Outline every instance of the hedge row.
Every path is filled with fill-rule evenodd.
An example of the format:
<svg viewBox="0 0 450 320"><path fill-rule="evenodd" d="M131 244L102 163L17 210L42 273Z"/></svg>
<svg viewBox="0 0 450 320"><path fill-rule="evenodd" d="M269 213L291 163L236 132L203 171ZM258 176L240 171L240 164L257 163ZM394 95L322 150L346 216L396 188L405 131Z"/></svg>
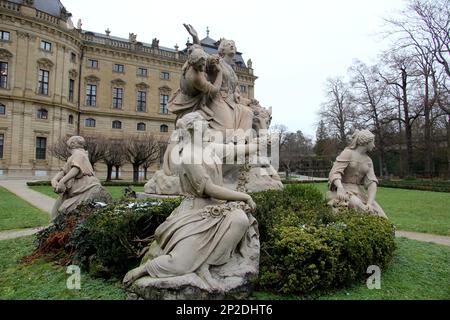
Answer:
<svg viewBox="0 0 450 320"><path fill-rule="evenodd" d="M388 221L382 218L349 212L335 215L326 204L320 192L312 186L292 185L287 187L282 191L269 191L252 195L257 205L256 217L259 224L261 245L260 276L256 285L262 290L293 294L310 292L319 289L326 289L339 287L359 279L365 275L368 266L376 265L383 269L387 266L392 257L394 249L394 228ZM41 232L38 236L38 251L55 253L61 261L78 264L95 276L122 278L127 271L137 266L152 240L154 231L179 204L181 199L155 201L129 199L118 201L103 209L96 209L91 206L84 206L65 216L59 217L52 227Z"/></svg>
<svg viewBox="0 0 450 320"><path fill-rule="evenodd" d="M405 189L426 191L441 192L450 192L450 181L438 180L432 180L434 181L428 180L383 180L379 182L381 187L390 188L396 188Z"/></svg>

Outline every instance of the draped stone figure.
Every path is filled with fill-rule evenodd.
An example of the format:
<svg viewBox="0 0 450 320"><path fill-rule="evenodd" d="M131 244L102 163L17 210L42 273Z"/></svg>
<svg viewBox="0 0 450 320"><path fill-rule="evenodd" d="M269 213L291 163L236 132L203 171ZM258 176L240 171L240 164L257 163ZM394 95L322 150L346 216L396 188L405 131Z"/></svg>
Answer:
<svg viewBox="0 0 450 320"><path fill-rule="evenodd" d="M235 144L225 144L209 141L209 132L208 123L198 111L186 115L177 121L177 130L179 134L179 142L172 150L172 157L179 159L176 170L180 178L182 190L187 196L180 205L155 232L155 240L150 248L147 262L127 274L124 279L124 283L129 286L133 284L132 290L146 297L155 298L151 292L159 292L157 290L182 288L188 286L209 292L225 292L249 285L249 278L258 274L259 266L259 237L257 223L252 214L256 207L252 199L248 194L231 190L222 186L222 167L223 159L237 153ZM194 141L194 128L202 131L202 141ZM253 143L245 146L247 154L256 152L257 148ZM194 161L197 155L203 155L199 161ZM188 295L183 298L194 298Z"/></svg>
<svg viewBox="0 0 450 320"><path fill-rule="evenodd" d="M89 160L88 153L84 148L86 143L83 137L77 136L73 136L67 142L71 155L61 170L51 181L54 191L60 195L53 208L52 213L52 221L59 215L73 210L79 205L84 202L98 201L105 202L113 201L111 197L102 186L99 179L95 175L93 168Z"/></svg>
<svg viewBox="0 0 450 320"><path fill-rule="evenodd" d="M179 88L169 102L168 107L169 111L177 115L177 120L192 112L199 112L208 123L210 128L221 135L221 139L225 142L235 141L237 139L249 139L253 128L257 136L264 129L269 129L272 110L261 107L258 101L247 99L241 96L238 84L238 78L233 68L233 58L236 54L236 48L234 41L222 39L218 51L219 55L209 55L204 52L196 31L191 25L183 25L193 38L194 43L188 50L188 59L183 68ZM170 152L174 144L170 143L164 157L163 168L154 175L145 186L145 193L153 195L177 195L181 194L179 178L171 167ZM271 189L278 190L283 188L279 175L267 160L262 158L246 174L250 177L244 185L246 191L257 192ZM242 165L229 165L224 167L225 183L227 187L237 190L237 183L236 179L242 172Z"/></svg>
<svg viewBox="0 0 450 320"><path fill-rule="evenodd" d="M343 207L354 209L358 211L381 216L387 218L383 210L375 200L377 190L378 180L375 174L372 159L366 154L374 149L374 135L368 130L357 131L353 134L351 144L338 156L329 175L329 190L327 197L331 206L336 210Z"/></svg>

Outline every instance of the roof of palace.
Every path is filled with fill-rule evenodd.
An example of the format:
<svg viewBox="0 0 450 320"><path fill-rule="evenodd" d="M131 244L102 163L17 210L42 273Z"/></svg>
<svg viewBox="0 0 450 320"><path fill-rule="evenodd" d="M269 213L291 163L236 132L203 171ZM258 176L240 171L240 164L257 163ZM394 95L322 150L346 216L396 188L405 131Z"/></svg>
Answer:
<svg viewBox="0 0 450 320"><path fill-rule="evenodd" d="M38 10L42 11L56 17L60 17L61 15L61 11L64 7L60 0L34 0L34 7ZM22 0L9 0L9 1L20 4L24 4Z"/></svg>

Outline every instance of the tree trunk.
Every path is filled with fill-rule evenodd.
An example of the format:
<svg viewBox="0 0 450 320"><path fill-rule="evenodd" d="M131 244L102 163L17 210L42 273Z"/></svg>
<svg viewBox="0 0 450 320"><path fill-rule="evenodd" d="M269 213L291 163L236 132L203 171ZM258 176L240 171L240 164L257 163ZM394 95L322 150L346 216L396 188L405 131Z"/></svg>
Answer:
<svg viewBox="0 0 450 320"><path fill-rule="evenodd" d="M425 171L426 175L432 176L433 172L432 171L432 152L431 129L431 108L429 98L429 81L428 74L429 73L425 72L425 88L424 105L425 127L425 136L424 134L425 142L425 150L426 156L425 167Z"/></svg>
<svg viewBox="0 0 450 320"><path fill-rule="evenodd" d="M148 168L144 167L144 180L147 181L148 181L147 176Z"/></svg>
<svg viewBox="0 0 450 320"><path fill-rule="evenodd" d="M118 180L119 180L119 174L120 166L115 166L116 171L115 174L115 179Z"/></svg>
<svg viewBox="0 0 450 320"><path fill-rule="evenodd" d="M107 164L107 176L106 181L109 182L111 181L113 166L114 165Z"/></svg>
<svg viewBox="0 0 450 320"><path fill-rule="evenodd" d="M412 127L411 120L409 114L409 107L407 89L407 74L405 69L402 69L402 91L403 109L405 118L405 127L406 149L407 162L406 168L406 172L407 176L411 176L412 172L413 164L413 158L412 135Z"/></svg>
<svg viewBox="0 0 450 320"><path fill-rule="evenodd" d="M450 114L448 117L448 120L446 124L447 132L447 161L448 165L447 170L447 177L450 181Z"/></svg>
<svg viewBox="0 0 450 320"><path fill-rule="evenodd" d="M137 165L133 164L133 182L135 183L139 182L139 165Z"/></svg>

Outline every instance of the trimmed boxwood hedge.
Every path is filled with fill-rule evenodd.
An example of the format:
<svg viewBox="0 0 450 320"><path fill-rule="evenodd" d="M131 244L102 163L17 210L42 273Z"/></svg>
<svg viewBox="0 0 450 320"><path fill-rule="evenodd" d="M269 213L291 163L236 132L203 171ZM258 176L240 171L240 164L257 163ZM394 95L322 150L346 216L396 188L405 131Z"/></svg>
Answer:
<svg viewBox="0 0 450 320"><path fill-rule="evenodd" d="M363 277L369 265L376 265L383 269L387 266L392 257L395 248L394 239L394 227L385 219L349 211L338 214L333 214L318 190L312 186L298 185L291 185L280 191L268 191L252 195L258 207L255 215L259 224L261 245L260 276L256 283L257 289L282 293L296 294L343 286ZM89 206L82 207L54 224L59 231L71 229L69 237L56 237L64 240L62 245L59 241L59 259L82 266L94 275L106 277L114 276L120 278L129 270L138 265L157 227L179 204L181 200L161 200L155 201L129 199L118 201L103 209L93 209ZM53 232L43 231L38 237L40 244L44 243ZM73 228L67 228L67 224L73 225L74 217L79 221ZM48 252L57 253L58 249Z"/></svg>
<svg viewBox="0 0 450 320"><path fill-rule="evenodd" d="M379 217L360 214L350 210L335 215L327 205L321 193L314 186L296 185L287 185L283 191L268 191L253 195L258 207L257 212L257 219L260 225L261 235L261 254L259 288L263 290L289 294L301 294L310 292L318 289L323 290L341 287L361 278L366 275L367 268L371 265L377 265L382 269L387 267L392 258L395 247L395 233L394 226L386 219Z"/></svg>

